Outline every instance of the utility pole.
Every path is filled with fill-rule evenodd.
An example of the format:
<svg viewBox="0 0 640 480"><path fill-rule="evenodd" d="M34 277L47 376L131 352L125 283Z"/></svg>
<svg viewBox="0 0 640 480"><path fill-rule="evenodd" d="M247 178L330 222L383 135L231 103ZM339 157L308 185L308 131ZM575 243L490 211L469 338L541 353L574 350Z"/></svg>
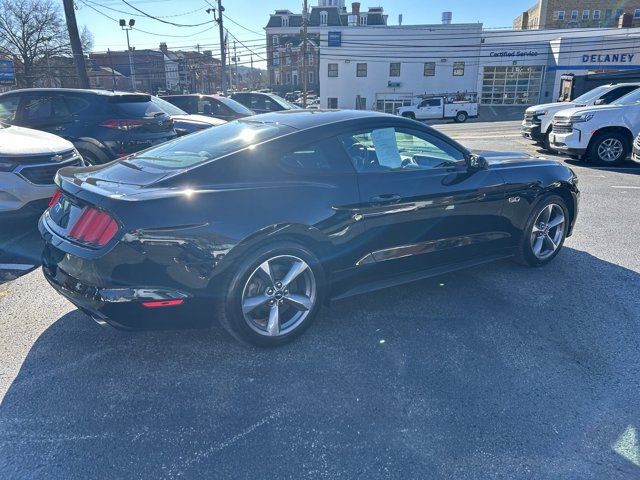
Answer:
<svg viewBox="0 0 640 480"><path fill-rule="evenodd" d="M233 44L233 48L234 54L233 59L235 67L235 71L236 87L238 87L238 60L236 46L236 41L234 40Z"/></svg>
<svg viewBox="0 0 640 480"><path fill-rule="evenodd" d="M226 45L225 47L228 55L229 73L229 89L233 91L233 70L231 67L231 55L229 46L228 41L228 31L225 37L225 41Z"/></svg>
<svg viewBox="0 0 640 480"><path fill-rule="evenodd" d="M120 19L119 22L121 29L125 31L126 33L128 51L128 55L133 91L137 91L137 86L134 65L132 57L132 53L129 36L129 32L135 24L135 20L130 18L128 25L124 19Z"/></svg>
<svg viewBox="0 0 640 480"><path fill-rule="evenodd" d="M308 31L308 0L304 0L303 5L303 15L302 19L303 25L303 52L302 50L303 58L302 67L303 73L303 108L307 108L307 96L308 84L307 63L308 60L307 55Z"/></svg>
<svg viewBox="0 0 640 480"><path fill-rule="evenodd" d="M76 20L73 0L63 0L64 10L72 51L80 88L89 89L89 81L86 69L85 61Z"/></svg>
<svg viewBox="0 0 640 480"><path fill-rule="evenodd" d="M250 73L251 82L251 90L255 90L255 81L254 70L253 57L252 54L250 58L251 62L250 64L251 66L251 70L250 68L251 74Z"/></svg>
<svg viewBox="0 0 640 480"><path fill-rule="evenodd" d="M218 9L217 21L219 28L220 53L221 69L221 79L220 77L222 91L226 93L225 82L226 84L226 64L225 43L225 39L223 21L223 16L224 8L222 5L222 0L217 0ZM207 9L207 13L214 12L214 20L215 18L215 9Z"/></svg>

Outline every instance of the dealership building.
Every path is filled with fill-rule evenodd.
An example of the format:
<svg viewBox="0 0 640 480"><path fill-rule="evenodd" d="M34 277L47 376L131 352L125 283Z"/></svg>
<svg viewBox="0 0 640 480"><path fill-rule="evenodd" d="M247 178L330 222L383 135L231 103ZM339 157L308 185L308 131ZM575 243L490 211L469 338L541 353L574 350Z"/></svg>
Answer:
<svg viewBox="0 0 640 480"><path fill-rule="evenodd" d="M483 30L482 24L452 24L445 16L443 24L412 26L329 27L320 31L320 51L319 74L321 106L327 108L354 108L394 112L397 107L414 103L421 94L476 95L480 103L493 106L510 105L528 105L555 101L559 95L561 76L570 73L581 75L588 73L640 69L640 28L592 28L549 30Z"/></svg>

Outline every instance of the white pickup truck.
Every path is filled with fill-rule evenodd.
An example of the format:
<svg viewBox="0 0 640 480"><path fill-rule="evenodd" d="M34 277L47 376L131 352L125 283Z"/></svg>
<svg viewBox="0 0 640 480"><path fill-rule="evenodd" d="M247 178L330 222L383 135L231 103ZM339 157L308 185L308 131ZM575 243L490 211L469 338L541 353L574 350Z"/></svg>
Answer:
<svg viewBox="0 0 640 480"><path fill-rule="evenodd" d="M401 116L418 120L451 119L458 123L464 122L469 118L476 118L478 115L478 106L477 102L461 101L450 101L445 97L431 97L421 100L417 105L400 107L396 113Z"/></svg>
<svg viewBox="0 0 640 480"><path fill-rule="evenodd" d="M631 151L634 139L640 132L640 88L608 105L574 108L560 111L554 115L552 123L552 130L550 134L550 146L552 150L606 165L615 165L623 163Z"/></svg>
<svg viewBox="0 0 640 480"><path fill-rule="evenodd" d="M522 136L534 141L549 150L549 135L552 129L552 119L556 113L562 110L588 106L607 105L635 90L640 87L640 83L619 83L599 86L583 94L572 101L558 102L531 106L525 110L524 118L521 130Z"/></svg>

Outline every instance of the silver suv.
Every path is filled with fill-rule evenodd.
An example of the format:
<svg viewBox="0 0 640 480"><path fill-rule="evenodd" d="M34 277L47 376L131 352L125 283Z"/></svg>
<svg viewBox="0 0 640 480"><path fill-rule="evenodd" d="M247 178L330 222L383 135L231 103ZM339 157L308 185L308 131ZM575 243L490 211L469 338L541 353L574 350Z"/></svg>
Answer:
<svg viewBox="0 0 640 480"><path fill-rule="evenodd" d="M70 142L50 133L19 127L10 126L0 123L0 219L37 215L43 212L55 190L54 179L55 175L60 168L68 166L84 166L83 159Z"/></svg>

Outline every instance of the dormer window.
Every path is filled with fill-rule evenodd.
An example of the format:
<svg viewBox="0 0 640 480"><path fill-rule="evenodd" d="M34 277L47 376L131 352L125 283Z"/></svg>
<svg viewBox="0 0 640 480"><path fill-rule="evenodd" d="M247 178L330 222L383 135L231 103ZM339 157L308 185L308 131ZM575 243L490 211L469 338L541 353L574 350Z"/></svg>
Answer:
<svg viewBox="0 0 640 480"><path fill-rule="evenodd" d="M288 27L289 25L289 17L287 16L283 16L282 19L282 27Z"/></svg>
<svg viewBox="0 0 640 480"><path fill-rule="evenodd" d="M321 26L327 26L328 22L328 12L326 11L321 11L320 14L320 22Z"/></svg>

